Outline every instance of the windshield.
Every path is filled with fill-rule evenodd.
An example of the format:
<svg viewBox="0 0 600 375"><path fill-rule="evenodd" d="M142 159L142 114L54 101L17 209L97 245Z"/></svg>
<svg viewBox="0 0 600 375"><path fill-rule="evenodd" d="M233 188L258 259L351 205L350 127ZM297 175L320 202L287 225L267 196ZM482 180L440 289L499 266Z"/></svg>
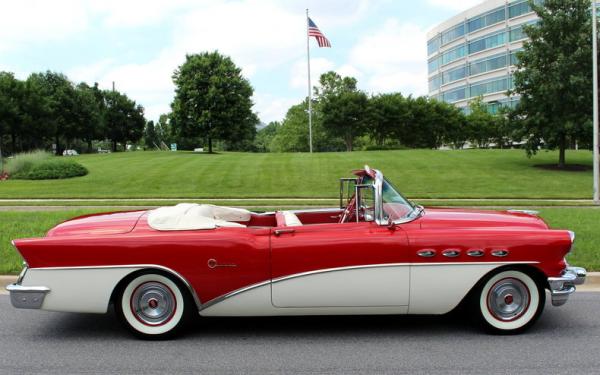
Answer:
<svg viewBox="0 0 600 375"><path fill-rule="evenodd" d="M393 221L410 217L413 213L417 212L416 206L406 199L402 195L389 181L384 178L382 188L383 207L386 219ZM360 183L365 184L372 184L374 179L369 176L365 175Z"/></svg>

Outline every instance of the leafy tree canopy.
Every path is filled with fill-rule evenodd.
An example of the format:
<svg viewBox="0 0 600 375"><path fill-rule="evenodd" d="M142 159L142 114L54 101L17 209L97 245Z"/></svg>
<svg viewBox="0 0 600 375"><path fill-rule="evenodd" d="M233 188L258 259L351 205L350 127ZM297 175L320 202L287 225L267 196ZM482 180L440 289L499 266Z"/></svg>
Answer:
<svg viewBox="0 0 600 375"><path fill-rule="evenodd" d="M241 69L237 67L229 57L222 55L215 51L186 56L186 61L174 72L173 79L176 87L174 100L172 105L173 124L182 136L201 136L207 139L209 152L212 152L212 143L213 139L235 142L254 137L255 127L258 122L258 117L252 111L252 99L253 89L249 82L241 75Z"/></svg>

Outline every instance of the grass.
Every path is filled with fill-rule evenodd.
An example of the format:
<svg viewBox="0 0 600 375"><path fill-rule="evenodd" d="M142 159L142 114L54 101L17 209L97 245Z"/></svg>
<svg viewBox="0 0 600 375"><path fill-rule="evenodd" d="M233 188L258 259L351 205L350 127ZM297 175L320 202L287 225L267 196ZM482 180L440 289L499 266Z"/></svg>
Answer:
<svg viewBox="0 0 600 375"><path fill-rule="evenodd" d="M14 156L13 158L7 159L5 167L5 171L12 175L21 171L25 169L29 169L33 165L49 159L53 156L51 153L41 150L37 150L29 152L21 153Z"/></svg>
<svg viewBox="0 0 600 375"><path fill-rule="evenodd" d="M74 210L52 211L0 212L0 274L16 273L20 271L22 261L18 253L11 247L10 240L17 238L43 236L46 231L59 222L75 216L100 211L96 209L76 209ZM551 227L559 229L569 229L575 231L577 235L575 250L568 258L569 262L575 265L586 267L589 271L600 271L600 249L597 245L600 241L600 232L597 227L600 222L600 209L588 208L545 208L541 210L541 215Z"/></svg>
<svg viewBox="0 0 600 375"><path fill-rule="evenodd" d="M467 150L451 151L429 150L398 150L343 153L250 154L246 153L198 154L187 152L133 152L78 156L77 161L89 170L89 174L75 179L31 181L8 180L0 182L0 198L248 198L270 197L274 198L311 197L336 198L338 191L338 177L349 176L350 171L366 164L382 170L397 187L411 199L428 198L538 198L589 199L592 194L592 172L551 171L533 167L534 165L556 163L558 153L542 151L531 159L527 158L522 150ZM591 165L592 159L590 151L568 151L568 163Z"/></svg>

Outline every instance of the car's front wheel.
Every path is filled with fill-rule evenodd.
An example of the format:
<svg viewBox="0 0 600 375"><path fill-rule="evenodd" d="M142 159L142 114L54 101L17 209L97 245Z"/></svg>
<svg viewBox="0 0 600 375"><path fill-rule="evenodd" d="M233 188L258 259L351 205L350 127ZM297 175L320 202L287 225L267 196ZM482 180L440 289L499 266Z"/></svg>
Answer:
<svg viewBox="0 0 600 375"><path fill-rule="evenodd" d="M147 339L161 339L170 337L177 333L185 323L190 307L185 294L175 282L168 277L155 273L146 273L137 276L128 281L115 301L115 311L125 325L135 334L139 337Z"/></svg>
<svg viewBox="0 0 600 375"><path fill-rule="evenodd" d="M519 270L505 270L492 275L482 283L473 297L472 306L474 313L485 329L493 333L508 334L520 333L532 326L542 313L545 302L545 290L528 274Z"/></svg>

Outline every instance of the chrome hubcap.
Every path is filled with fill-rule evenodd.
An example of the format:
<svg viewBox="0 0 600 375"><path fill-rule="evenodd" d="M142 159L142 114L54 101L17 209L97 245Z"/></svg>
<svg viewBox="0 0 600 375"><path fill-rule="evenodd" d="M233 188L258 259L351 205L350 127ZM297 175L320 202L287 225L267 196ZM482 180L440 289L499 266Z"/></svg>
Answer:
<svg viewBox="0 0 600 375"><path fill-rule="evenodd" d="M169 288L164 284L157 282L147 282L136 288L131 298L131 307L132 311L138 320L147 325L160 325L166 323L174 314L176 307L175 297Z"/></svg>
<svg viewBox="0 0 600 375"><path fill-rule="evenodd" d="M499 320L506 321L515 320L526 312L529 306L530 298L529 290L525 284L519 280L514 278L507 278L501 280L494 284L488 293L487 303L490 313Z"/></svg>

